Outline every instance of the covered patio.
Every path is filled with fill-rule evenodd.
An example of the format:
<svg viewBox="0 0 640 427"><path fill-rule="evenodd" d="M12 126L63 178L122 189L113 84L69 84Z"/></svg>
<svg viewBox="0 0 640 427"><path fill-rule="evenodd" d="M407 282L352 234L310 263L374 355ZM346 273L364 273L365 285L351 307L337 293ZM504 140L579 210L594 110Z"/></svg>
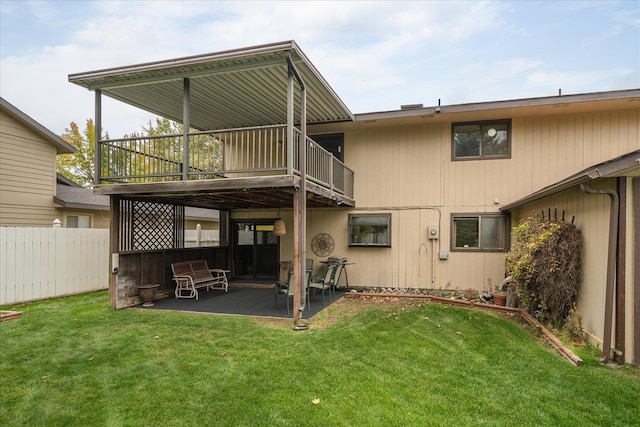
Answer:
<svg viewBox="0 0 640 427"><path fill-rule="evenodd" d="M161 283L161 290L171 291L170 263L203 258L213 267L233 271L235 253L228 239L234 212L246 211L291 209L293 221L293 250L270 259L274 272L282 258L292 261L297 294L293 299L293 318L303 313L304 303L302 296L306 255L306 208L335 208L354 207L354 172L342 161L342 152L335 153L307 135L307 124L351 121L354 117L293 40L266 45L80 73L69 75L69 81L95 92L96 166L94 193L111 196L111 259L110 306L120 308L137 304L136 286L148 283ZM135 136L118 139L102 139L102 99L104 95L180 123L184 126L182 134ZM202 248L197 254L184 248L184 206L221 210L221 248Z"/></svg>
<svg viewBox="0 0 640 427"><path fill-rule="evenodd" d="M216 290L200 292L199 300L189 299L177 299L170 297L156 300L150 310L166 310L201 313L279 318L291 318L292 313L287 311L287 295L278 295L276 303L274 305L274 296L275 292L273 286L237 283L231 282L227 293ZM344 296L344 289L337 289L336 298L332 299L327 298L324 305L321 293L310 294L310 305L305 307L301 315L301 319L309 319L328 307L333 303ZM292 301L288 301L289 310L292 306Z"/></svg>

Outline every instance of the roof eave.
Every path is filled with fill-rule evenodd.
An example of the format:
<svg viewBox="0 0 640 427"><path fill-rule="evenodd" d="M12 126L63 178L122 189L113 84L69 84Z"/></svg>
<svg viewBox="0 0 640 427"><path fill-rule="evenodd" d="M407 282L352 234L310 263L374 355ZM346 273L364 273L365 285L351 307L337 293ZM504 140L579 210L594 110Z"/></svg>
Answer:
<svg viewBox="0 0 640 427"><path fill-rule="evenodd" d="M101 89L103 86L94 86L89 81L125 74L143 73L149 71L204 63L219 60L245 56L253 54L277 52L283 50L292 49L296 46L293 41L281 42L229 50L213 53L183 57L172 59L148 62L125 66L102 69L92 71L69 74L68 78L69 82L82 86L90 90Z"/></svg>
<svg viewBox="0 0 640 427"><path fill-rule="evenodd" d="M444 105L375 112L359 113L355 114L355 121L359 122L419 116L429 116L484 111L521 108L552 106L556 106L573 103L629 99L640 98L640 89L623 90L580 94L530 98L472 103Z"/></svg>
<svg viewBox="0 0 640 427"><path fill-rule="evenodd" d="M42 125L10 103L3 98L0 97L0 107L8 113L55 146L58 154L68 154L76 151L75 147L69 144Z"/></svg>

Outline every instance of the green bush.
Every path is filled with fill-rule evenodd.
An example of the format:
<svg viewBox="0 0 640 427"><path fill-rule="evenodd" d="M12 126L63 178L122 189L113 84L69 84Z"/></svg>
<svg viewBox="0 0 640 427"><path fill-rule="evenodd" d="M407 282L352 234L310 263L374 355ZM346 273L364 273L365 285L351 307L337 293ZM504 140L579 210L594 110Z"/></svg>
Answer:
<svg viewBox="0 0 640 427"><path fill-rule="evenodd" d="M581 261L582 235L574 225L558 221L530 217L523 220L514 230L514 241L506 259L506 271L518 283L518 295L522 304L527 308L528 312L544 323L559 326L564 324L575 301L581 282Z"/></svg>

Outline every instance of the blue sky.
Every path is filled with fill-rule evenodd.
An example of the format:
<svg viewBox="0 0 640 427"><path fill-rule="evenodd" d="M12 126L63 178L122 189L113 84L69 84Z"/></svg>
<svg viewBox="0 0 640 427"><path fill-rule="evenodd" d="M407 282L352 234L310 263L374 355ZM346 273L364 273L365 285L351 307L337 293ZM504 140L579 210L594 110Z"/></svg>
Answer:
<svg viewBox="0 0 640 427"><path fill-rule="evenodd" d="M73 121L82 124L93 115L93 93L68 83L68 74L294 39L353 113L394 110L405 104L443 105L548 96L570 94L640 88L640 1L472 1L326 2L112 1L30 1L0 0L0 95L58 135ZM103 127L113 138L139 130L154 116L107 99L104 103Z"/></svg>

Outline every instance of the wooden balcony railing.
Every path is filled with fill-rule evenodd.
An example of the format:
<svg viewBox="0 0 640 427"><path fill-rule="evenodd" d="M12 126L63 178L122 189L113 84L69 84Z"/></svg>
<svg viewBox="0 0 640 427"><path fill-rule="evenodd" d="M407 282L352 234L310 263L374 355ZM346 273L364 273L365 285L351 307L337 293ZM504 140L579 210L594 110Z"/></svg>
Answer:
<svg viewBox="0 0 640 427"><path fill-rule="evenodd" d="M192 132L188 134L188 160L187 179L222 179L230 177L247 177L286 174L299 174L298 150L301 131L295 129L291 148L288 146L287 127L283 125L214 131ZM99 141L99 180L101 184L175 181L184 180L184 138L182 134L151 136L106 140ZM307 136L307 180L353 198L353 171L314 141Z"/></svg>

